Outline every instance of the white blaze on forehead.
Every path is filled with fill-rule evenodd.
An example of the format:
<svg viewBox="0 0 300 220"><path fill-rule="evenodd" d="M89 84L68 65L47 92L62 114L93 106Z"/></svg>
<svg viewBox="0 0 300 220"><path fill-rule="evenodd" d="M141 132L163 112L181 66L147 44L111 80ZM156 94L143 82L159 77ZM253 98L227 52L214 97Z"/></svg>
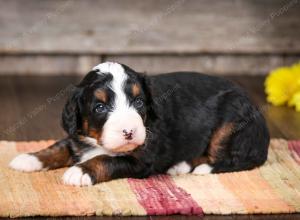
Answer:
<svg viewBox="0 0 300 220"><path fill-rule="evenodd" d="M102 73L108 73L112 74L113 78L110 86L113 91L114 91L115 95L114 106L114 110L124 110L129 108L129 104L125 94L124 89L125 83L128 78L127 74L125 72L124 68L120 64L112 62L106 62L98 65L93 68L93 70L98 70Z"/></svg>
<svg viewBox="0 0 300 220"><path fill-rule="evenodd" d="M106 63L101 63L94 67L93 66L93 70L98 70L103 73L113 73L111 74L117 73L118 75L118 72L124 72L124 69L121 64L114 62L104 62Z"/></svg>

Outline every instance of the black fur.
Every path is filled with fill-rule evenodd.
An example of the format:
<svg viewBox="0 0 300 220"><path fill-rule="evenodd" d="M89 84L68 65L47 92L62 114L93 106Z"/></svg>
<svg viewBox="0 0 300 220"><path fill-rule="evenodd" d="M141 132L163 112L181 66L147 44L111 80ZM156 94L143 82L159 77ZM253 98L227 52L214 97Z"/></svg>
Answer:
<svg viewBox="0 0 300 220"><path fill-rule="evenodd" d="M231 136L227 142L226 147L214 165L213 172L225 172L251 169L264 163L267 157L269 141L269 133L264 119L258 108L251 104L245 92L230 82L221 78L195 73L180 72L150 77L147 78L147 85L151 92L152 99L158 100L152 102L151 107L157 117L157 120L148 120L146 124L152 135L147 140L146 147L150 152L144 155L147 159L151 153L153 159L151 168L153 173L163 173L171 166L182 161L189 161L198 156L205 155L211 139L213 132L224 123L233 122L235 126Z"/></svg>
<svg viewBox="0 0 300 220"><path fill-rule="evenodd" d="M186 72L180 72L151 76L144 76L124 65L123 66L131 81L139 84L142 88L142 97L146 105L139 112L142 117L147 128L147 135L145 144L139 147L133 152L115 157L101 156L94 159L103 164L108 169L110 178L131 177L142 178L154 174L164 173L172 166L182 161L190 161L195 158L207 155L213 134L218 128L227 123L233 124L233 129L228 137L222 141L220 150L216 159L212 165L214 173L237 171L251 169L263 164L267 158L269 139L269 135L265 120L257 107L252 104L247 95L241 88L222 78L198 73ZM78 141L78 135L87 135L82 128L82 119L87 117L92 127L99 130L106 120L106 115L101 118L93 116L91 110L95 104L91 94L95 89L105 86L111 79L109 75L103 76L92 71L84 78L68 101L63 112L63 126L70 138ZM82 166L93 178L94 182L100 181L88 167ZM125 88L125 92L130 96L130 90ZM82 144L82 148L87 147Z"/></svg>

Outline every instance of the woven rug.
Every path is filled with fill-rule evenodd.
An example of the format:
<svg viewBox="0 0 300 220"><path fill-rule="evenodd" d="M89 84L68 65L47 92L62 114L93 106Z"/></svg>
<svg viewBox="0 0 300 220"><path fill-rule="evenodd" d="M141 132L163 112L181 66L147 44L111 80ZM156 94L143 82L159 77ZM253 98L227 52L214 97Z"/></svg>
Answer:
<svg viewBox="0 0 300 220"><path fill-rule="evenodd" d="M61 177L65 169L44 172L30 173L25 173L14 171L8 168L9 161L20 152L27 152L36 151L50 145L54 141L24 142L0 142L0 217L38 216L63 216L110 215L132 216L182 214L192 215L213 214L235 214L274 213L294 213L300 211L300 141L288 141L280 139L272 139L268 159L265 165L257 169L250 171L221 174L212 174L201 176L191 174L173 177L165 175L154 176L145 180L131 179L121 179L103 183L90 187L75 187L62 185Z"/></svg>

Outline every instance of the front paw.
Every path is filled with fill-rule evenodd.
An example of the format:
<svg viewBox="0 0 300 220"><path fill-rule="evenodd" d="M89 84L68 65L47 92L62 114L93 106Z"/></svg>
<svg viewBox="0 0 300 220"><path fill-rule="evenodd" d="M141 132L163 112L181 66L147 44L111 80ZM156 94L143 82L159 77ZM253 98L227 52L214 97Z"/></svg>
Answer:
<svg viewBox="0 0 300 220"><path fill-rule="evenodd" d="M16 157L10 162L9 166L13 169L21 171L28 172L38 171L43 169L43 165L41 161L35 156L30 154L21 154Z"/></svg>
<svg viewBox="0 0 300 220"><path fill-rule="evenodd" d="M78 166L73 166L66 171L63 176L63 180L64 184L76 186L89 186L93 185L92 180L89 174L88 173L84 173L80 167Z"/></svg>

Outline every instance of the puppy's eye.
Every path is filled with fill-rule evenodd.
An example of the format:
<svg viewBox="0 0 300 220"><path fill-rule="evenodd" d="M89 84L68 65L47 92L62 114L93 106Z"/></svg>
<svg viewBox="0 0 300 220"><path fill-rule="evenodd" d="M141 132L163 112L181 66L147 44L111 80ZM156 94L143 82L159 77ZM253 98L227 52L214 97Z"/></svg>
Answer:
<svg viewBox="0 0 300 220"><path fill-rule="evenodd" d="M144 103L144 101L140 98L138 98L134 100L134 103L133 103L136 108L140 108L143 107Z"/></svg>
<svg viewBox="0 0 300 220"><path fill-rule="evenodd" d="M97 104L97 105L94 110L95 110L96 113L103 113L107 112L107 108L105 104L101 103Z"/></svg>

